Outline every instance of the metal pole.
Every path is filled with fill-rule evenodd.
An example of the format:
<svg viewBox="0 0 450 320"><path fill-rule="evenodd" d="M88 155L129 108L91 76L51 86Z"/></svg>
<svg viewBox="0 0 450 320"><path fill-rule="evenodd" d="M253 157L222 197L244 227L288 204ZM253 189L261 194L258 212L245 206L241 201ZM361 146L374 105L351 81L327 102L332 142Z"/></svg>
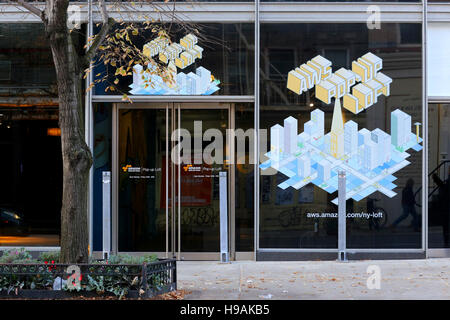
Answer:
<svg viewBox="0 0 450 320"><path fill-rule="evenodd" d="M228 211L227 204L228 200L227 189L227 171L219 172L219 190L220 212L220 261L223 263L229 262L228 237Z"/></svg>
<svg viewBox="0 0 450 320"><path fill-rule="evenodd" d="M85 112L85 141L90 149L92 154L94 153L93 150L94 143L93 142L93 121L92 98L92 90L86 91L85 100L86 109ZM89 254L91 257L93 250L93 172L93 167L91 167L89 171L88 209L89 221ZM86 40L87 46L86 51L89 50L89 41L93 34L92 6L92 0L88 0L88 19ZM93 80L92 74L92 70L90 71L86 79L86 88L89 88ZM92 67L92 62L90 62L90 67Z"/></svg>
<svg viewBox="0 0 450 320"><path fill-rule="evenodd" d="M259 134L260 108L260 101L259 97L260 91L260 83L259 79L260 65L260 31L259 0L255 0L255 4L254 8L255 12L255 32L254 49L255 47L254 58L255 62L254 69L254 128L255 135L254 140L254 213L254 260L257 261L257 253L259 249L259 216L260 212L259 208L260 194L259 190L260 186L259 165L259 161L260 157L259 153L260 147L259 149L260 138Z"/></svg>
<svg viewBox="0 0 450 320"><path fill-rule="evenodd" d="M338 175L338 260L342 262L347 262L346 243L346 175L345 171L340 171Z"/></svg>
<svg viewBox="0 0 450 320"><path fill-rule="evenodd" d="M102 171L102 183L103 215L103 259L108 259L110 254L111 248L111 171Z"/></svg>

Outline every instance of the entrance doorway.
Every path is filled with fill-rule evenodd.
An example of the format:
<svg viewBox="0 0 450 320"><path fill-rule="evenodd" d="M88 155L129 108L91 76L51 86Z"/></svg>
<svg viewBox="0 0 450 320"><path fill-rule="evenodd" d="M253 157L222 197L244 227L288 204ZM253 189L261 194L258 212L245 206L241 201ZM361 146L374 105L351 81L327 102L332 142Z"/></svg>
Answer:
<svg viewBox="0 0 450 320"><path fill-rule="evenodd" d="M231 149L227 137L227 129L232 128L233 105L229 104L179 103L136 103L134 104L118 104L115 108L115 141L113 155L115 172L113 172L113 248L119 252L152 252L161 257L175 257L180 260L218 260L220 248L220 203L225 201L230 211L230 188L234 177L228 161L231 157ZM219 172L227 172L227 186L226 199L222 199L219 190ZM228 212L228 224L232 229L230 212ZM182 152L177 151L181 144Z"/></svg>

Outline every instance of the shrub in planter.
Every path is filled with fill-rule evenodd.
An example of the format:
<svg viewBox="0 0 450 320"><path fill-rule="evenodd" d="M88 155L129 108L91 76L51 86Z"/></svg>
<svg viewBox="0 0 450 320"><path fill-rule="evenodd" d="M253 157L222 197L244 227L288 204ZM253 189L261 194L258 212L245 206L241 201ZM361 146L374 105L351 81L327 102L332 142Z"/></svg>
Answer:
<svg viewBox="0 0 450 320"><path fill-rule="evenodd" d="M37 260L33 260L31 254L23 248L19 248L21 249L13 249L5 250L0 258L0 263L28 263L26 262L29 261L35 261ZM28 262L29 263L36 263L34 262ZM19 261L21 262L16 262Z"/></svg>
<svg viewBox="0 0 450 320"><path fill-rule="evenodd" d="M46 262L51 263L49 262L55 263L59 263L60 259L60 252L58 251L49 251L45 252L42 252L39 256L38 260L39 260L45 263Z"/></svg>
<svg viewBox="0 0 450 320"><path fill-rule="evenodd" d="M0 276L0 291L4 291L9 294L11 291L18 292L18 290L43 290L52 289L56 279L62 283L61 289L68 292L78 291L97 292L98 294L111 293L121 298L125 296L130 290L135 290L141 294L145 292L145 288L149 287L158 289L162 287L162 280L159 274L149 274L145 282L142 276L143 264L158 261L157 255L132 256L124 254L112 255L109 260L103 261L91 260L88 266L79 266L83 268L79 281L76 281L77 286L68 285L65 279L60 279L68 275L61 275L61 267L54 266L53 263L59 261L59 251L47 252L43 253L39 256L38 260L32 259L31 254L23 249L17 250L7 250L0 259L0 263L12 264L11 269L8 275ZM32 273L29 275L19 274L24 267L15 264L40 264L27 267L26 271Z"/></svg>

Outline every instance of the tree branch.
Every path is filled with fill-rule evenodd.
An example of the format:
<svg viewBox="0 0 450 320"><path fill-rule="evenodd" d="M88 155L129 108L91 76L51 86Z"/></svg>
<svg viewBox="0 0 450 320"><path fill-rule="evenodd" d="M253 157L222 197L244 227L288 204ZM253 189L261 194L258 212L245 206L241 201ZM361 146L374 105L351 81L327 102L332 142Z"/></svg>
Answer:
<svg viewBox="0 0 450 320"><path fill-rule="evenodd" d="M96 35L94 40L90 46L84 57L83 62L83 69L87 68L95 56L99 47L105 39L110 29L115 22L113 18L108 17L105 1L103 0L99 0L100 9L102 17L103 23L102 27L99 33Z"/></svg>
<svg viewBox="0 0 450 320"><path fill-rule="evenodd" d="M42 11L33 5L23 0L19 0L15 1L7 1L12 3L16 2L31 13L37 16L44 22L45 22L45 13L46 12Z"/></svg>

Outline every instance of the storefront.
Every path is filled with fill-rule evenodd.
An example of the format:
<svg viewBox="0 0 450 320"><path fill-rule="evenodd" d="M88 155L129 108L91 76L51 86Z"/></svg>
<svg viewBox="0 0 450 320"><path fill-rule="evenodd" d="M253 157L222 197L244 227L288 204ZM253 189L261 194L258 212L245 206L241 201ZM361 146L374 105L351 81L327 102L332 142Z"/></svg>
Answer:
<svg viewBox="0 0 450 320"><path fill-rule="evenodd" d="M204 38L192 38L174 24L172 41L188 52L195 50L192 60L182 60L179 52L166 63L173 63L177 84L174 88L152 77L155 87L146 87L139 75L121 79L119 87L134 103L124 102L121 95L107 90L104 82L98 84L86 97L87 140L94 154L90 196L90 245L94 254L102 254L102 172L111 171L111 234L113 251L132 253L154 252L161 256L189 260L218 260L220 252L220 206L224 196L219 190L219 174L227 174L228 249L232 260L335 259L338 251L337 212L337 172L344 170L347 176L347 247L351 258L422 258L450 255L448 198L449 146L450 65L446 62L450 48L440 40L450 34L450 3L391 2L390 3L326 2L204 2L193 4L177 3L177 9L199 26ZM135 42L138 48L152 47L156 37L149 36ZM131 11L124 22L139 23L139 17ZM97 65L93 75L115 73Z"/></svg>

